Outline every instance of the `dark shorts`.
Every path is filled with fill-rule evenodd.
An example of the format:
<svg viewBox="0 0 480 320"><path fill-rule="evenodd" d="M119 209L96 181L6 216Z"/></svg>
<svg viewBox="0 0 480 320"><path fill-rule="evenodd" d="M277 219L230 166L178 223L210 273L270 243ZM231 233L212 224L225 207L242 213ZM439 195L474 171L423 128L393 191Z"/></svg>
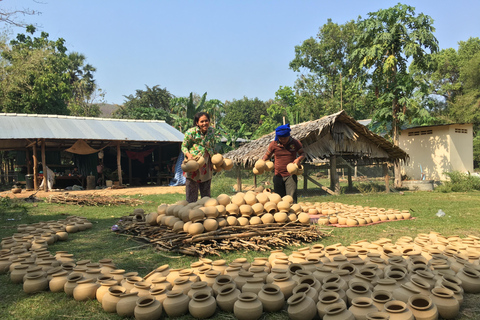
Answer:
<svg viewBox="0 0 480 320"><path fill-rule="evenodd" d="M298 178L296 175L292 175L283 177L280 175L275 175L273 178L274 192L279 194L282 197L286 196L284 195L289 195L293 197L294 201L294 203L297 203L297 184Z"/></svg>

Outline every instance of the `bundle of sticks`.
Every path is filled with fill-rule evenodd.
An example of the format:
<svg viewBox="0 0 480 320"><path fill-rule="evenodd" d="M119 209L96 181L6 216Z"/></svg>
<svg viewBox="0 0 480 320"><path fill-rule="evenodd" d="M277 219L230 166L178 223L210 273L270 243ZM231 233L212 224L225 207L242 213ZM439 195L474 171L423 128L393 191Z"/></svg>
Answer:
<svg viewBox="0 0 480 320"><path fill-rule="evenodd" d="M49 203L71 204L74 205L97 206L125 205L136 206L144 203L142 200L100 195L80 195L65 193L62 194L49 196L45 201Z"/></svg>
<svg viewBox="0 0 480 320"><path fill-rule="evenodd" d="M243 250L266 251L270 251L276 248L288 246L299 246L306 242L314 242L328 236L332 229L321 228L317 225L309 225L293 222L285 224L277 224L279 223L240 226L228 226L217 230L196 235L193 236L185 232L176 233L164 226L151 226L143 222L138 222L122 219L118 223L115 229L120 234L130 236L145 242L150 245L154 245L157 250L168 252L175 252L193 256L216 255L220 255L221 251Z"/></svg>

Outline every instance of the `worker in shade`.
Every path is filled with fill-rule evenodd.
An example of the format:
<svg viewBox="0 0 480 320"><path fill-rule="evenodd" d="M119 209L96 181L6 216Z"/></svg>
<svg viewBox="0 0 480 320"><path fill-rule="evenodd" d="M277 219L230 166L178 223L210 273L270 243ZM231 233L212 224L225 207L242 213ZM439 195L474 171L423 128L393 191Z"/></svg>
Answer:
<svg viewBox="0 0 480 320"><path fill-rule="evenodd" d="M267 151L263 158L264 161L269 160L274 156L274 175L273 180L274 192L279 194L281 196L289 195L293 197L295 204L297 201L297 176L289 173L286 166L290 163L294 163L299 167L304 158L304 152L301 142L291 137L290 133L291 129L289 124L283 124L285 125L278 126L275 131L275 140L268 145Z"/></svg>

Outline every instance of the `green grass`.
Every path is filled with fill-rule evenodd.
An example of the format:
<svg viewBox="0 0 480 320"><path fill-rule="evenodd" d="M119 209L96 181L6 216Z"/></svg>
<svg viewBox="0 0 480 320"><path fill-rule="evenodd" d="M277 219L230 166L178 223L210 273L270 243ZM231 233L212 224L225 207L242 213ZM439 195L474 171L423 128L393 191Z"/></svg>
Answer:
<svg viewBox="0 0 480 320"><path fill-rule="evenodd" d="M56 243L49 248L51 252L65 250L74 254L77 260L86 259L97 261L102 258L112 258L118 267L130 271L137 271L143 276L160 265L168 264L172 267L187 267L198 258L157 252L126 236L120 236L109 230L117 222L119 217L131 213L135 207L124 206L94 207L40 203L26 204L14 202L0 203L0 237L9 237L15 232L18 224L61 219L68 215L86 216L93 224L93 229L69 235L68 241ZM480 205L480 192L454 193L420 192L407 192L403 193L353 195L300 197L299 201L321 202L326 201L340 202L346 204L411 210L414 220L385 223L367 227L345 228L335 228L332 232L332 236L321 241L325 245L341 242L346 245L361 239L372 241L382 237L390 238L394 241L402 236L414 237L419 233L435 231L448 236L453 235L466 236L470 234L480 236ZM77 302L61 293L45 293L30 295L23 293L21 285L11 284L8 275L4 274L0 276L0 319L118 319L118 316L105 313L97 301ZM185 198L182 194L141 196L146 203L141 206L147 212L153 211L160 203L172 203ZM479 295L465 295L465 301L459 319L480 319L478 307L480 302ZM221 257L231 261L239 257L246 257L251 260L257 256L268 256L267 252L234 252L225 254ZM266 314L262 319L287 319L288 315L284 313ZM441 208L447 215L440 219L434 215ZM223 313L219 313L213 318L222 319L232 317ZM285 252L290 253L294 248L285 248Z"/></svg>

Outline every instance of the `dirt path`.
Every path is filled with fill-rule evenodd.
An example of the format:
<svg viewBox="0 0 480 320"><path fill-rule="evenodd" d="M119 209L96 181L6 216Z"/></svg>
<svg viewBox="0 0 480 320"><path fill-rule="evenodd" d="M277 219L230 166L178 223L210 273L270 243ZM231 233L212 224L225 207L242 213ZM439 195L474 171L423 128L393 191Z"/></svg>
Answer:
<svg viewBox="0 0 480 320"><path fill-rule="evenodd" d="M67 192L70 194L83 195L97 195L106 196L129 195L134 195L139 194L143 195L162 194L181 193L185 194L185 186L178 186L174 187L164 186L148 186L146 187L134 187L119 189L105 188L107 189L93 190L69 191L61 190L63 191L55 191L49 192L39 191L34 195L38 198L45 198L57 194L61 194ZM35 193L34 191L26 191L22 188L22 193L14 194L10 191L6 191L0 192L0 197L4 197L7 196L13 198L26 198Z"/></svg>

